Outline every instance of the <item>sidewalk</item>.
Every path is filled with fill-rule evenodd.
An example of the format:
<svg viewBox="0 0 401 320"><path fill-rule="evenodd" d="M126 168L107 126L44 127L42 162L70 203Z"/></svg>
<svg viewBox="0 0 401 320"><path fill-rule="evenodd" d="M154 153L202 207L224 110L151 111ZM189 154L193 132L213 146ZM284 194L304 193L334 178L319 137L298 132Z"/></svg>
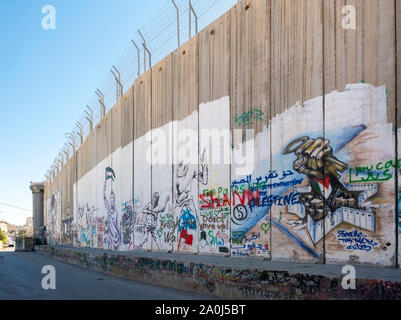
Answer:
<svg viewBox="0 0 401 320"><path fill-rule="evenodd" d="M226 299L389 299L401 299L401 270L367 266L355 266L357 281L355 290L344 290L341 284L343 275L341 273L343 265L328 265L267 261L258 259L223 257L169 253L137 251L123 252L114 252L88 248L77 248L62 246L38 246L34 249L42 254L52 257L56 259L109 275L150 283L173 288L182 289Z"/></svg>

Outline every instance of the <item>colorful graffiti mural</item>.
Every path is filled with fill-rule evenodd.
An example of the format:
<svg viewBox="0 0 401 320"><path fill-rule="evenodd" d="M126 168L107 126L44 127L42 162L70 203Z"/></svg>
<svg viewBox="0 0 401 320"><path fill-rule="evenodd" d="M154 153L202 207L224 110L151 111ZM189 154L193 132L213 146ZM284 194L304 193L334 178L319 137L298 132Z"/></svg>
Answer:
<svg viewBox="0 0 401 320"><path fill-rule="evenodd" d="M205 254L224 255L228 255L230 251L230 167L228 158L231 152L229 134L230 123L227 115L230 111L229 97L227 97L207 103L199 105L199 126L201 134L199 140L200 152L200 166L203 178L199 186L199 195L198 199L199 207L199 252Z"/></svg>
<svg viewBox="0 0 401 320"><path fill-rule="evenodd" d="M193 187L194 182L199 182L202 184L207 185L208 175L208 169L207 164L203 163L200 171L194 170L187 164L180 162L176 167L175 201L175 212L178 217L177 234L176 240L177 244L176 251L190 251L194 244L198 242L198 227L200 219L198 209L199 205L196 196L194 196Z"/></svg>
<svg viewBox="0 0 401 320"><path fill-rule="evenodd" d="M325 115L323 119L323 97L318 97L296 104L277 115L255 135L239 143L229 144L231 160L244 153L249 142L254 146L253 171L238 176L236 169L241 166L234 161L230 164L212 162L216 152L224 153L224 144L215 152L211 147L212 138L199 136L199 143L194 144L199 163L194 164L178 151L178 144L171 144L174 162L160 165L145 163L145 155L137 155L136 164L144 164L146 169L135 168L134 183L122 173L133 161L132 146L117 150L78 181L74 188L74 219L61 220L61 192L47 198L47 223L51 241L114 250L130 250L139 249L236 256L241 257L251 256L277 260L321 262L323 254L328 262L353 262L378 264L388 266L393 264L396 244L395 233L395 175L399 173L401 161L394 160L394 133L386 115L386 88L363 84L349 84L343 92L336 91L325 95ZM169 124L163 129L171 139L173 130L178 131L193 128L205 129L215 129L220 133L229 126L230 101L226 98L199 106L199 114L195 112L183 120ZM151 189L147 183L149 176L154 182ZM137 147L146 146L143 138Z"/></svg>
<svg viewBox="0 0 401 320"><path fill-rule="evenodd" d="M335 227L344 222L373 232L375 231L375 215L373 209L366 209L365 201L375 195L378 189L376 185L345 185L339 179L342 173L347 169L347 165L339 160L334 156L329 140L321 138L311 139L308 137L304 137L295 140L288 145L283 152L283 154L295 153L297 157L293 165L294 170L307 176L310 184L299 191L300 205L290 205L289 212L301 217L299 221L293 223L297 225L301 224L306 227L309 235L314 244L318 242Z"/></svg>

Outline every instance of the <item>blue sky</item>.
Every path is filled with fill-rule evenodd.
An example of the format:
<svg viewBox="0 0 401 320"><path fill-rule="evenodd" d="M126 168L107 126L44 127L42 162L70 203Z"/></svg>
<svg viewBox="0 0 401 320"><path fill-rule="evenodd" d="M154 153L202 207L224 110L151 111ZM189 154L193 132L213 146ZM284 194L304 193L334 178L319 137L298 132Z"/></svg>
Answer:
<svg viewBox="0 0 401 320"><path fill-rule="evenodd" d="M0 37L1 41L0 60L0 108L3 119L0 126L0 145L2 152L0 159L2 170L2 182L0 186L0 201L32 210L32 195L29 189L30 181L43 181L43 176L65 141L64 136L80 118L86 104L95 90L104 79L112 64L119 58L138 28L149 21L154 13L165 4L166 0L139 1L133 0L0 0ZM0 218L17 225L24 224L26 217L31 216L30 212L14 209L0 204ZM41 11L44 5L53 5L56 10L56 30L44 30L41 26L43 15Z"/></svg>

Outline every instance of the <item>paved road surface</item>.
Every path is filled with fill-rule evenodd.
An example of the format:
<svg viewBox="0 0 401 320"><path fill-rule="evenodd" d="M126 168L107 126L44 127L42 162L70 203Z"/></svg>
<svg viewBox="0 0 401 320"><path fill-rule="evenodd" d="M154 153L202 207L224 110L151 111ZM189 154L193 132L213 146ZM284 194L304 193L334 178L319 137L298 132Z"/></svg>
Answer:
<svg viewBox="0 0 401 320"><path fill-rule="evenodd" d="M63 299L69 300L73 299L80 300L85 300L89 299L102 300L104 299L111 300L119 299L124 300L136 300L165 299L170 300L191 299L195 300L210 299L210 297L188 292L155 286L127 280L120 279L93 272L46 257L33 252L31 253L18 253L7 251L0 251L0 300L7 300L12 299L23 300L32 299L43 300L54 299L58 300ZM45 275L41 274L41 270L44 265L53 265L56 270L56 290L43 290L41 285L42 279Z"/></svg>

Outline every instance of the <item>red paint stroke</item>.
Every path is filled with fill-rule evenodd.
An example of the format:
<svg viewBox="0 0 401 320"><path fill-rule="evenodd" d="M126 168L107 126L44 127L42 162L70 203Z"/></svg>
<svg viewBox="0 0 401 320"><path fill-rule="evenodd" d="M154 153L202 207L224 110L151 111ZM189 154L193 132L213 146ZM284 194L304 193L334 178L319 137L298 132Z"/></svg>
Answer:
<svg viewBox="0 0 401 320"><path fill-rule="evenodd" d="M246 205L250 203L252 201L257 206L259 206L260 198L260 191L255 191L245 190L242 195L239 193L235 191L233 193L233 206L237 205L236 204L236 196L239 200L241 205Z"/></svg>
<svg viewBox="0 0 401 320"><path fill-rule="evenodd" d="M324 185L325 189L328 189L330 184L330 180L328 175L325 179L324 177L324 181L319 179L316 180L322 185Z"/></svg>
<svg viewBox="0 0 401 320"><path fill-rule="evenodd" d="M184 239L185 240L185 244L190 245L194 244L193 243L193 235L189 235L187 230L182 230L180 236L180 240L179 245L180 247L181 239ZM179 247L178 248L179 250Z"/></svg>

